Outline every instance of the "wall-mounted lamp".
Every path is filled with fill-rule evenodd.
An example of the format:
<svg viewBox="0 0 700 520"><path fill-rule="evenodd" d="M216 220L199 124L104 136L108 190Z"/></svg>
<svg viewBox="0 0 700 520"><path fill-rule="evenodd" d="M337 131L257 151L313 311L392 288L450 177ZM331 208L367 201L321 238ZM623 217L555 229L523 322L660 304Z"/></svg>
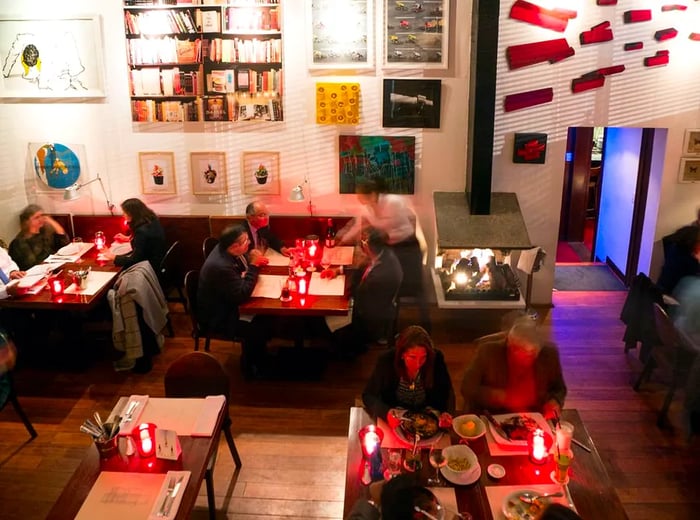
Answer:
<svg viewBox="0 0 700 520"><path fill-rule="evenodd" d="M96 178L81 184L76 183L69 187L64 189L64 200L70 201L78 199L81 195L77 192L83 187L96 181L99 181L100 186L102 190L106 200L108 209L113 216L115 207L110 201L106 191L99 173L98 173Z"/></svg>
<svg viewBox="0 0 700 520"><path fill-rule="evenodd" d="M311 197L310 183L307 177L305 177L303 183L304 184L297 185L291 190L288 200L291 202L304 202L308 196L308 208L310 216L313 216L313 207ZM304 185L307 187L307 195L304 194Z"/></svg>

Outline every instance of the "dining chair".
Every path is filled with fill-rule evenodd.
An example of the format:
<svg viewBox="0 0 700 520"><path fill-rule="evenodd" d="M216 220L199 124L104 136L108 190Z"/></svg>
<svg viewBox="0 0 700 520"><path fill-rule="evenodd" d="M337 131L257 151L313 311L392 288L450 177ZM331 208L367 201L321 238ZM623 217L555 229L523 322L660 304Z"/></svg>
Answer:
<svg viewBox="0 0 700 520"><path fill-rule="evenodd" d="M38 435L31 422L21 406L16 391L12 372L11 370L0 376L0 411L2 411L8 402L11 403L17 414L19 416L32 439L36 438Z"/></svg>
<svg viewBox="0 0 700 520"><path fill-rule="evenodd" d="M206 262L206 260L213 249L218 245L220 239L210 236L204 239L202 246L203 258Z"/></svg>
<svg viewBox="0 0 700 520"><path fill-rule="evenodd" d="M654 370L658 368L666 371L669 376L668 387L664 401L657 418L657 426L662 427L666 424L668 411L676 389L686 378L696 356L697 352L685 342L675 327L671 319L661 305L654 303L653 308L654 323L659 340L652 348L649 356L642 370L633 387L635 391L639 391L641 384L649 380Z"/></svg>
<svg viewBox="0 0 700 520"><path fill-rule="evenodd" d="M164 377L165 395L172 398L203 398L210 395L224 395L226 399L226 411L222 427L231 455L237 468L243 465L231 431L232 420L228 411L228 407L231 385L229 376L223 365L213 355L203 352L190 352L176 359L167 369ZM213 455L207 466L205 474L209 512L212 520L216 518L216 511L214 489L213 485L214 479L213 471L216 460L217 450Z"/></svg>
<svg viewBox="0 0 700 520"><path fill-rule="evenodd" d="M181 303L187 312L187 302L182 289L183 282L181 244L176 240L170 247L162 259L159 269L158 276L167 301L172 302ZM174 291L178 294L175 296L171 295Z"/></svg>

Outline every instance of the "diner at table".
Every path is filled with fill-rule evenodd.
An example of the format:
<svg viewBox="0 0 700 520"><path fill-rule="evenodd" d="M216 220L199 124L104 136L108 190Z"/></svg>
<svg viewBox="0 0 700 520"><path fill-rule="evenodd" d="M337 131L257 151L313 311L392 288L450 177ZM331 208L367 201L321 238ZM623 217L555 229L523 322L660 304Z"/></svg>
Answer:
<svg viewBox="0 0 700 520"><path fill-rule="evenodd" d="M70 240L63 226L50 216L45 214L43 208L36 204L30 204L21 211L19 216L20 230L10 244L9 251L10 255L18 265L21 270L26 270L42 262L50 255L56 252L62 247L68 244Z"/></svg>
<svg viewBox="0 0 700 520"><path fill-rule="evenodd" d="M290 251L276 235L272 233L269 223L270 219L269 211L266 205L260 201L253 201L247 205L245 211L246 219L244 223L249 239L248 253L253 249L257 249L263 252L269 247L285 256L289 256Z"/></svg>

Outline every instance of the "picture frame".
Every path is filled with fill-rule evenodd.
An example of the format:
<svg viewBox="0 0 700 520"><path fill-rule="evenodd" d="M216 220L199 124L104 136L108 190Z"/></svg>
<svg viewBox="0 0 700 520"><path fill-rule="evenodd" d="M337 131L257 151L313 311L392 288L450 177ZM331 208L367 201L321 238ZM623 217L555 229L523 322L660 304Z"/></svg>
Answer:
<svg viewBox="0 0 700 520"><path fill-rule="evenodd" d="M679 182L682 183L693 183L700 182L700 157L696 158L690 158L682 157L680 161Z"/></svg>
<svg viewBox="0 0 700 520"><path fill-rule="evenodd" d="M393 0L384 0L384 55L383 64L384 68L401 68L446 69L448 65L449 33L449 20L450 0L445 0L428 3L400 2Z"/></svg>
<svg viewBox="0 0 700 520"><path fill-rule="evenodd" d="M383 136L339 135L339 194L354 194L358 185L366 181L381 179L384 183L388 193L407 194L415 194L415 171L416 155L415 146L416 138L412 136Z"/></svg>
<svg viewBox="0 0 700 520"><path fill-rule="evenodd" d="M383 127L436 128L440 128L441 86L441 80L423 79L383 79Z"/></svg>
<svg viewBox="0 0 700 520"><path fill-rule="evenodd" d="M62 195L65 188L84 181L89 178L89 171L87 165L85 146L81 144L63 143L29 142L27 147L26 168L27 176L33 179L35 193L57 193Z"/></svg>
<svg viewBox="0 0 700 520"><path fill-rule="evenodd" d="M311 39L308 45L308 69L371 69L375 68L374 46L374 0L307 0L307 32Z"/></svg>
<svg viewBox="0 0 700 520"><path fill-rule="evenodd" d="M250 195L280 195L280 153L272 151L248 151L242 153L241 162L241 169L243 193Z"/></svg>
<svg viewBox="0 0 700 520"><path fill-rule="evenodd" d="M227 192L227 182L226 153L217 151L206 151L202 152L190 152L190 169L192 185L192 191L194 195L225 195Z"/></svg>
<svg viewBox="0 0 700 520"><path fill-rule="evenodd" d="M174 160L174 153L165 151L147 151L145 152L139 152L139 163L142 191L143 194L177 194Z"/></svg>
<svg viewBox="0 0 700 520"><path fill-rule="evenodd" d="M47 98L62 99L105 98L105 87L101 20L98 15L69 17L53 19L41 18L0 17L0 54L3 58L0 79L0 98L24 100Z"/></svg>
<svg viewBox="0 0 700 520"><path fill-rule="evenodd" d="M534 133L530 132L522 133L516 132L514 135L513 154L512 161L516 164L544 164L546 160L547 140L548 135L544 133Z"/></svg>
<svg viewBox="0 0 700 520"><path fill-rule="evenodd" d="M688 156L700 156L700 129L687 129L685 132L685 136L681 155Z"/></svg>

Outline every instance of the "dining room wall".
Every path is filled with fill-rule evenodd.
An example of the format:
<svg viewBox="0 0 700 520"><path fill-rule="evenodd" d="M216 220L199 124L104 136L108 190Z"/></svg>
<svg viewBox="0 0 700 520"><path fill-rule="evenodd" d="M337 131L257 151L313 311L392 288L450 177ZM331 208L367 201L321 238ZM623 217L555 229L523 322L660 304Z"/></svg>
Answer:
<svg viewBox="0 0 700 520"><path fill-rule="evenodd" d="M303 0L283 1L283 26L285 79L284 122L271 124L221 124L201 125L131 123L121 0L3 0L0 16L65 18L73 15L98 14L101 19L106 96L102 99L77 102L0 102L0 201L0 237L10 240L18 230L17 214L29 202L39 202L49 212L101 214L108 212L98 182L84 188L86 195L67 203L59 193L38 193L27 155L28 143L62 143L84 146L84 179L102 175L109 198L117 203L131 196L139 196L160 215L240 215L252 197L242 193L240 173L241 152L255 150L280 151L281 163L281 195L264 197L273 213L299 215L307 213L307 205L287 201L290 189L308 177L314 214L352 215L359 206L354 196L338 194L338 136L343 134L416 136L416 193L409 197L416 209L431 253L436 241L432 191L464 191L467 184L466 165L470 51L471 1L451 1L449 63L447 70L386 69L382 67L381 24L382 2L377 2L377 67L369 71L311 71L307 66L305 49L309 38ZM665 67L647 68L634 61L625 74L609 78L603 88L576 95L568 93L571 78L589 70L629 59L620 51L624 38L584 49L575 42L578 32L608 17L621 35L630 30L621 23L623 10L650 3L639 0L622 0L606 11L581 0L571 0L565 6L579 11L565 35L578 52L576 58L555 65L541 64L510 72L504 58L507 45L554 37L548 31L508 19L511 2L501 2L495 145L492 190L517 193L531 240L553 254L557 235L567 129L571 126L644 126L670 128L656 237L693 218L700 186L676 183L684 128L700 128L700 56L699 43L680 37L663 45L671 50L671 63ZM382 128L382 79L389 77L442 79L442 107L440 129ZM319 81L353 81L361 84L361 122L354 126L316 125L314 111L315 83ZM193 196L188 165L189 151L226 151L228 194L219 196ZM174 151L177 191L175 195L141 195L137 158L139 151ZM513 132L535 131L549 134L546 164L514 165L511 160ZM547 105L505 113L501 105L505 94L552 85L558 95ZM554 264L549 260L535 278L533 303L550 303ZM684 17L675 16L673 23L687 35L692 20L700 19L700 3L693 2ZM662 46L649 42L649 53Z"/></svg>

